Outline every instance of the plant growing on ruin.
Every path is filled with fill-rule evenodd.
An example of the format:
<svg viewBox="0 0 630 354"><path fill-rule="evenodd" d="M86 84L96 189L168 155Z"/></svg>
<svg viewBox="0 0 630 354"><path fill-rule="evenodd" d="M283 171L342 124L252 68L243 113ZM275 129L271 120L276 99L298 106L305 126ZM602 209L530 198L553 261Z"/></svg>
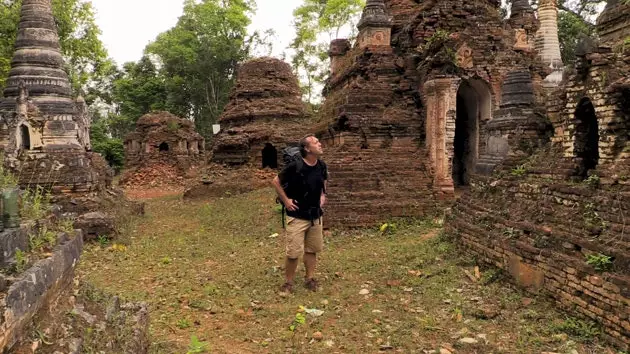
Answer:
<svg viewBox="0 0 630 354"><path fill-rule="evenodd" d="M167 124L167 127L170 132L174 132L181 128L178 122L173 121L169 121Z"/></svg>
<svg viewBox="0 0 630 354"><path fill-rule="evenodd" d="M583 183L592 188L596 188L598 187L600 183L600 179L598 175L594 174L591 175L583 181Z"/></svg>
<svg viewBox="0 0 630 354"><path fill-rule="evenodd" d="M608 225L606 221L602 219L598 212L597 212L595 204L591 203L584 204L583 216L585 225L588 228L595 227L603 229L607 229Z"/></svg>
<svg viewBox="0 0 630 354"><path fill-rule="evenodd" d="M20 215L27 220L36 220L44 218L50 211L52 206L51 203L51 197L50 192L45 190L43 187L38 185L34 188L29 188L23 191L20 208Z"/></svg>
<svg viewBox="0 0 630 354"><path fill-rule="evenodd" d="M515 228L509 227L503 231L503 236L504 236L509 239L513 239L518 237L519 233Z"/></svg>
<svg viewBox="0 0 630 354"><path fill-rule="evenodd" d="M17 273L21 273L25 270L28 263L29 258L27 253L23 251L18 249L15 253L15 270Z"/></svg>
<svg viewBox="0 0 630 354"><path fill-rule="evenodd" d="M511 173L512 176L520 177L524 176L527 172L525 165L519 165L512 169L510 173Z"/></svg>
<svg viewBox="0 0 630 354"><path fill-rule="evenodd" d="M68 218L64 218L57 221L54 228L60 232L64 232L68 234L73 234L75 229L74 226L74 220Z"/></svg>
<svg viewBox="0 0 630 354"><path fill-rule="evenodd" d="M35 251L40 251L46 249L52 249L55 245L57 241L57 233L52 230L50 230L46 227L41 227L36 234L29 234L29 244L30 250Z"/></svg>
<svg viewBox="0 0 630 354"><path fill-rule="evenodd" d="M0 189L9 188L11 188L17 186L17 180L13 174L3 168L4 155L0 154Z"/></svg>
<svg viewBox="0 0 630 354"><path fill-rule="evenodd" d="M449 34L446 30L439 29L435 32L434 32L432 36L428 38L425 45L426 49L435 49L440 46L444 44L448 39L449 38Z"/></svg>
<svg viewBox="0 0 630 354"><path fill-rule="evenodd" d="M598 271L602 272L611 270L613 266L613 258L609 256L601 254L591 254L586 257L586 263L594 267Z"/></svg>
<svg viewBox="0 0 630 354"><path fill-rule="evenodd" d="M580 338L581 341L590 342L598 336L600 335L601 331L599 327L595 322L591 321L583 320L570 317L567 317L562 323L554 325L553 328L554 331L564 333Z"/></svg>

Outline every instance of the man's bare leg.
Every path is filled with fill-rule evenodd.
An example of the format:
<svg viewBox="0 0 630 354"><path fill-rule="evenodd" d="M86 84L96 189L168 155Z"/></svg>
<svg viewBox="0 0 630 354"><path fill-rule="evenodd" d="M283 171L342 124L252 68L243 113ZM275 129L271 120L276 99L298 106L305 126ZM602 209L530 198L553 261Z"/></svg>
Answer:
<svg viewBox="0 0 630 354"><path fill-rule="evenodd" d="M317 259L317 255L314 253L305 253L303 257L304 259L304 263L306 271L306 280L314 278L315 268L316 270Z"/></svg>
<svg viewBox="0 0 630 354"><path fill-rule="evenodd" d="M289 283L293 284L293 282L296 272L298 264L298 260L297 258L293 259L287 257L285 263L285 274L286 282Z"/></svg>

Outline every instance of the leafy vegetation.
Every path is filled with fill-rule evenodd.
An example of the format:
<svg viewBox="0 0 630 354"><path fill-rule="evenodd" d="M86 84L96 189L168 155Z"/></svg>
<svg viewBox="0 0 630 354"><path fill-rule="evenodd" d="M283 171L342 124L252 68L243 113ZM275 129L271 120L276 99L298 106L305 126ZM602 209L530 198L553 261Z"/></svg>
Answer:
<svg viewBox="0 0 630 354"><path fill-rule="evenodd" d="M293 14L294 18L293 25L295 29L295 36L289 47L295 52L291 60L294 69L300 77L304 99L308 102L315 103L321 99L317 91L322 85L328 74L328 47L331 40L339 38L343 33L345 38L353 39L356 34L356 24L365 5L365 0L304 0L301 5L294 10Z"/></svg>
<svg viewBox="0 0 630 354"><path fill-rule="evenodd" d="M612 257L606 255L600 254L592 254L587 256L586 263L594 267L598 271L607 271L611 270L613 266Z"/></svg>
<svg viewBox="0 0 630 354"><path fill-rule="evenodd" d="M28 220L36 220L41 219L49 213L51 209L51 197L50 192L38 185L32 188L25 189L22 193L20 209L20 216Z"/></svg>
<svg viewBox="0 0 630 354"><path fill-rule="evenodd" d="M208 344L199 340L197 336L193 335L191 338L188 348L187 354L196 354L205 353L207 352Z"/></svg>
<svg viewBox="0 0 630 354"><path fill-rule="evenodd" d="M514 167L510 172L510 173L512 176L520 177L524 176L527 172L525 165L521 165Z"/></svg>

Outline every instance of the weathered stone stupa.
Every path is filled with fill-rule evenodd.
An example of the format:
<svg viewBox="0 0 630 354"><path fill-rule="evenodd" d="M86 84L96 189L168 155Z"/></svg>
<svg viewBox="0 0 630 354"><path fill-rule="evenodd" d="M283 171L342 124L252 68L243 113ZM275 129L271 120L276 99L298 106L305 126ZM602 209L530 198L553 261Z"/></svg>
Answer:
<svg viewBox="0 0 630 354"><path fill-rule="evenodd" d="M1 136L0 140L5 150L5 165L16 173L21 185L40 185L50 188L55 192L85 192L97 188L98 172L92 167L92 157L89 136L90 120L84 100L80 97L73 99L69 80L64 68L56 26L52 13L50 0L23 0L21 15L15 49L4 95L0 102L0 116L2 123Z"/></svg>
<svg viewBox="0 0 630 354"><path fill-rule="evenodd" d="M549 67L552 71L544 80L544 87L551 89L556 88L562 79L563 64L561 56L558 33L558 7L557 0L541 0L539 3L538 12L540 24L540 28L536 36L536 49L540 58L545 65Z"/></svg>
<svg viewBox="0 0 630 354"><path fill-rule="evenodd" d="M236 83L231 95L230 100L220 118L221 132L216 138L213 150L213 162L230 165L239 165L250 164L262 167L278 168L281 163L280 152L283 147L297 144L302 136L308 134L308 128L303 125L306 112L305 106L301 99L301 94L297 78L292 71L290 65L278 59L266 57L254 59L244 63L239 68Z"/></svg>

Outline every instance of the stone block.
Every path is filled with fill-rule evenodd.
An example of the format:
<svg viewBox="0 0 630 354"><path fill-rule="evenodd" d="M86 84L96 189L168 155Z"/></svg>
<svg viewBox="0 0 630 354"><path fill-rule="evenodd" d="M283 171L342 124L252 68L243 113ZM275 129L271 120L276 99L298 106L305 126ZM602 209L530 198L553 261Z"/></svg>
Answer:
<svg viewBox="0 0 630 354"><path fill-rule="evenodd" d="M539 290L543 287L545 278L544 273L540 270L532 266L528 265L524 263L515 256L509 257L508 267L508 271L514 278L518 284L522 286L527 288L531 288L535 290Z"/></svg>
<svg viewBox="0 0 630 354"><path fill-rule="evenodd" d="M71 284L74 272L74 268L79 259L83 246L83 239L80 232L76 232L75 237L57 246L54 250L52 256L37 262L32 267L22 274L20 278L13 282L7 292L3 303L0 307L0 318L5 319L0 324L0 352L11 347L24 332L25 327L29 325L34 315L42 308L56 299L59 294Z"/></svg>
<svg viewBox="0 0 630 354"><path fill-rule="evenodd" d="M26 251L28 248L28 237L27 228L20 227L22 228L10 229L6 229L0 233L0 268L5 268L11 266L14 262L14 258L16 250Z"/></svg>

